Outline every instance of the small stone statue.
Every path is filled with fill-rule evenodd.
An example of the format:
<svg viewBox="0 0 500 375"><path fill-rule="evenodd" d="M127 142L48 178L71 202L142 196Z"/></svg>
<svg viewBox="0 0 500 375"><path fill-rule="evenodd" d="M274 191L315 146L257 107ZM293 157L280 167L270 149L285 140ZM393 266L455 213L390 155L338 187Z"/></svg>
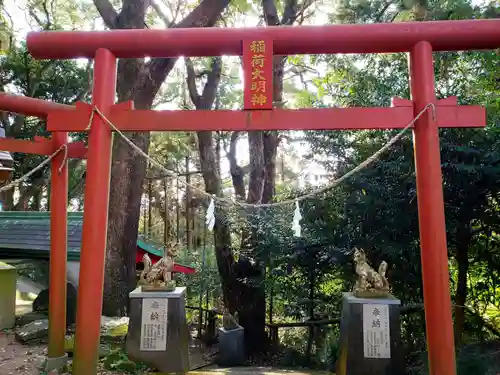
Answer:
<svg viewBox="0 0 500 375"><path fill-rule="evenodd" d="M388 296L390 288L386 277L387 265L386 261L382 261L377 272L367 263L366 256L364 250L355 248L354 255L355 271L358 276L358 278L353 289L353 292L356 297L367 298L383 298Z"/></svg>
<svg viewBox="0 0 500 375"><path fill-rule="evenodd" d="M240 328L240 326L236 320L235 317L232 316L227 308L225 308L223 312L222 323L224 330L228 331Z"/></svg>
<svg viewBox="0 0 500 375"><path fill-rule="evenodd" d="M144 254L142 259L143 269L140 273L139 277L138 286L142 286L147 285L147 283L146 279L149 272L152 266L152 262L148 254Z"/></svg>
<svg viewBox="0 0 500 375"><path fill-rule="evenodd" d="M172 274L174 266L174 258L176 255L176 249L177 245L169 245L166 247L165 256L152 266L151 260L147 254L144 255L142 261L144 265L144 269L141 273L139 279L139 286L142 286L143 291L171 291L175 290L176 284L172 277Z"/></svg>

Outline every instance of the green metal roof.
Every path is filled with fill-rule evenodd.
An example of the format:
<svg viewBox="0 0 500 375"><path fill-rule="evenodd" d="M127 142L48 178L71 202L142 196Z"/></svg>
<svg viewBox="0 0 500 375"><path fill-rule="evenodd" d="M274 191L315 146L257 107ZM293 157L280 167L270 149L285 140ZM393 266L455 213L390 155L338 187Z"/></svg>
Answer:
<svg viewBox="0 0 500 375"><path fill-rule="evenodd" d="M0 212L0 258L31 258L48 259L50 251L50 212L22 211L15 211L11 212ZM80 247L82 234L83 216L83 212L68 212L68 260L78 261L80 258ZM159 256L163 256L163 247L153 245L143 237L140 237L137 242L138 247L151 254Z"/></svg>
<svg viewBox="0 0 500 375"><path fill-rule="evenodd" d="M153 255L163 257L164 253L164 250L156 247L148 243L143 240L144 238L143 236L139 235L139 237L137 241L137 246L143 250Z"/></svg>

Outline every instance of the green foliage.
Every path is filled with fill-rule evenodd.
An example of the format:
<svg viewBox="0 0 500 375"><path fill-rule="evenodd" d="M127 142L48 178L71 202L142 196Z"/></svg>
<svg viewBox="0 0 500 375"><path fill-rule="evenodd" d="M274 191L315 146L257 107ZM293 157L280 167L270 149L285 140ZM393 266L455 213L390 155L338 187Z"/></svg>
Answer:
<svg viewBox="0 0 500 375"><path fill-rule="evenodd" d="M91 0L68 1L66 0L53 0L49 2L44 0L26 0L26 8L29 9L27 20L29 20L32 27L48 30L88 29L95 26L95 20L98 16L97 10ZM15 23L20 20L14 20Z"/></svg>
<svg viewBox="0 0 500 375"><path fill-rule="evenodd" d="M457 351L457 375L467 375L471 374L478 375L496 375L500 369L498 358L498 350L499 346L498 342L494 342L488 344L472 345L461 349ZM408 375L424 375L428 374L428 366L426 357L422 354L422 359L419 364L409 369Z"/></svg>
<svg viewBox="0 0 500 375"><path fill-rule="evenodd" d="M89 82L89 69L69 60L35 60L28 54L25 44L12 48L9 54L0 58L0 87L2 91L66 104L72 104L77 100L83 100L88 99ZM7 137L23 139L32 139L36 136L51 136L46 130L45 121L35 118L12 114L5 114L1 119L1 124L5 131ZM37 173L33 174L21 188L21 202L31 200L35 209L40 209L41 197L48 178L49 165ZM45 157L16 153L13 155L14 161L14 178L18 178L37 166ZM77 163L72 165L70 178L74 184L81 179L82 169L78 167ZM70 134L74 140L85 139L87 135L79 134ZM7 205L5 209L17 208ZM12 190L9 194L13 194Z"/></svg>
<svg viewBox="0 0 500 375"><path fill-rule="evenodd" d="M71 104L84 93L87 91L89 79L89 73L87 69L78 65L74 61L66 60L36 60L31 57L24 43L18 48L14 48L6 57L1 60L2 73L0 78L3 85L10 84L15 93L66 104Z"/></svg>
<svg viewBox="0 0 500 375"><path fill-rule="evenodd" d="M137 375L145 373L145 370L147 370L147 366L141 363L137 363L130 360L125 352L121 349L116 349L112 351L105 357L102 360L103 365L106 370L109 370L127 374L132 374Z"/></svg>

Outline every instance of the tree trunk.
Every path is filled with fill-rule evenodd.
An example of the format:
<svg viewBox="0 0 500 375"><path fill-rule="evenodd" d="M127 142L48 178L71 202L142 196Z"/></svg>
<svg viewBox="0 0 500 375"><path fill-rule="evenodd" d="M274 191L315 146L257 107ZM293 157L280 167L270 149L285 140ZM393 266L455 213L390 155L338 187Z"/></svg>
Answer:
<svg viewBox="0 0 500 375"><path fill-rule="evenodd" d="M235 287L235 280L233 274L234 259L231 247L231 238L229 228L224 220L222 220L223 215L219 211L219 215L216 211L215 217L216 221L214 229L214 241L217 264L221 280L223 294L226 306L233 312L237 311L238 302L234 295L233 290ZM216 157L213 145L212 132L206 131L202 132L197 132L198 138L198 145L200 157L200 163L206 191L217 196L221 196L221 181L216 164ZM222 210L218 206L217 210Z"/></svg>
<svg viewBox="0 0 500 375"><path fill-rule="evenodd" d="M246 257L240 257L236 266L237 287L239 306L239 322L245 329L245 335L246 347L249 348L249 354L257 353L266 351L269 344L265 329L266 311L266 305L263 268L260 262L253 262Z"/></svg>
<svg viewBox="0 0 500 375"><path fill-rule="evenodd" d="M467 299L467 276L469 267L468 250L471 240L471 234L468 227L465 234L458 236L459 240L457 245L456 254L456 258L458 267L456 291L455 296L455 339L457 345L461 345L465 326L465 317L466 309L465 307Z"/></svg>
<svg viewBox="0 0 500 375"><path fill-rule="evenodd" d="M1 193L0 194L0 200L2 204L2 210L5 211L9 211L13 210L14 204L14 189L10 189ZM2 185L6 185L10 182L6 182Z"/></svg>
<svg viewBox="0 0 500 375"><path fill-rule="evenodd" d="M265 180L262 197L262 203L268 203L272 201L274 197L275 193L276 173L276 161L278 142L278 136L277 132L265 132L263 136L264 154Z"/></svg>
<svg viewBox="0 0 500 375"><path fill-rule="evenodd" d="M227 156L230 166L230 172L232 180L233 187L236 193L237 199L245 200L246 192L244 182L244 172L242 168L238 164L236 154L237 144L239 137L240 132L234 131L231 135L229 150Z"/></svg>
<svg viewBox="0 0 500 375"><path fill-rule="evenodd" d="M180 185L178 179L176 181L176 242L180 244L180 202L179 197L180 199ZM178 162L175 164L177 165L177 169L175 170L179 170L178 167Z"/></svg>
<svg viewBox="0 0 500 375"><path fill-rule="evenodd" d="M170 237L170 220L169 209L168 188L168 179L165 177L163 182L164 186L164 213L163 218L164 222L163 235L163 240L165 246L168 242Z"/></svg>
<svg viewBox="0 0 500 375"><path fill-rule="evenodd" d="M234 291L236 281L233 274L234 258L231 247L231 236L227 223L222 219L224 215L221 211L224 208L216 207L214 234L214 242L217 264L220 276L225 305L228 306L231 312L237 311L238 302ZM218 155L214 146L213 133L210 131L198 131L197 136L201 170L205 185L205 189L207 193L217 196L222 196L222 192L221 179L218 164ZM192 101L196 108L206 110L212 108L215 101L217 88L220 81L222 65L220 58L215 58L212 62L212 67L201 95L197 92L194 69L190 60L186 59L187 77L187 82L190 96Z"/></svg>
<svg viewBox="0 0 500 375"><path fill-rule="evenodd" d="M253 204L257 204L261 202L262 198L262 194L264 189L265 177L266 174L264 160L264 151L263 132L259 131L250 131L248 134L249 152L251 156L250 163L249 184L247 198L247 202Z"/></svg>
<svg viewBox="0 0 500 375"><path fill-rule="evenodd" d="M245 328L246 341L249 348L260 350L266 350L268 342L265 330L266 306L264 281L265 275L265 267L262 259L253 256L259 242L257 229L242 234L242 247L254 250L243 252L240 256L237 266L237 280L251 280L250 283L239 282L239 314L240 322ZM274 131L256 131L248 133L250 157L250 167L247 203L268 203L273 200L275 191L276 167L276 159L278 143L278 133ZM281 24L291 24L295 21L297 12L295 0L287 1L281 22L278 17L275 0L262 0L264 18L268 26L277 26ZM273 62L273 102L282 107L284 65L287 57L276 56Z"/></svg>
<svg viewBox="0 0 500 375"><path fill-rule="evenodd" d="M115 316L126 315L128 308L128 294L135 286L135 258L140 210L140 201L146 169L146 160L137 156L123 140L116 136L114 142L111 175L111 186L109 212L105 281L103 300L103 311L106 315ZM176 59L153 59L147 62L137 59L124 59L119 61L117 89L119 101L133 99L137 109L149 109L160 87L175 64ZM150 4L148 0L123 0L123 5L119 15L108 0L93 0L104 21L109 28L120 29L141 29L145 27L146 12ZM202 0L200 4L183 20L174 27L209 27L214 25L230 0ZM148 150L150 140L149 133L128 133L127 136L142 150Z"/></svg>
<svg viewBox="0 0 500 375"><path fill-rule="evenodd" d="M240 323L245 329L247 346L255 351L266 350L268 342L265 330L266 306L264 281L265 271L261 258L255 256L258 245L258 234L256 229L247 228L242 235L242 250L237 265L237 280L239 280L239 315ZM248 132L250 162L249 183L247 197L247 203L256 204L262 203L267 174L266 167L264 132L258 131ZM248 212L250 221L254 221L255 210L249 208ZM250 228L256 228L253 224Z"/></svg>
<svg viewBox="0 0 500 375"><path fill-rule="evenodd" d="M147 225L147 234L151 239L152 235L152 226L153 228L152 219L152 196L153 192L152 181L150 178L148 181L148 204Z"/></svg>
<svg viewBox="0 0 500 375"><path fill-rule="evenodd" d="M186 241L186 245L187 249L192 249L192 230L193 222L191 202L191 189L186 185L185 200L185 223ZM185 161L186 184L191 184L190 165L190 160L189 156L186 156Z"/></svg>
<svg viewBox="0 0 500 375"><path fill-rule="evenodd" d="M214 235L216 258L221 281L225 306L233 313L238 312L240 324L245 328L245 336L247 344L247 348L251 351L262 349L265 337L265 293L261 283L262 275L259 265L255 265L245 255L241 255L236 263L231 247L231 239L229 227L224 218L223 208L218 206L216 209ZM206 191L217 196L221 196L221 179L217 165L217 153L214 145L213 134L209 131L197 132L201 171L204 179ZM197 109L212 109L214 103L221 72L221 59L214 59L211 71L208 76L201 96L197 91L195 79L196 75L191 62L187 60L186 65L188 73L188 87L191 98ZM260 201L264 182L262 133L254 132L249 137L249 141L253 157L258 157L259 161L254 161L253 166L254 183L249 191L249 198ZM253 282L247 284L244 280L252 280Z"/></svg>
<svg viewBox="0 0 500 375"><path fill-rule="evenodd" d="M33 201L31 205L31 210L36 211L40 211L41 201L43 189L43 186L40 186L33 195Z"/></svg>
<svg viewBox="0 0 500 375"><path fill-rule="evenodd" d="M223 208L217 207L214 235L217 261L226 305L232 313L238 310L240 323L245 329L245 336L249 350L258 351L265 348L266 339L265 328L265 318L266 312L264 281L264 270L259 259L253 256L251 251L242 252L236 263L230 246L231 238L228 226L221 218L225 215L219 211ZM248 136L250 149L250 178L246 202L252 203L271 202L274 195L278 138L277 132L249 132ZM221 193L221 179L216 163L216 151L213 144L212 132L197 132L201 168L207 192L218 195ZM214 60L212 71L207 77L202 94L198 94L195 79L196 75L191 62L187 60L186 65L188 73L188 88L193 103L197 109L212 109L215 100L217 87L220 79L220 60ZM283 84L283 69L286 58L276 57L274 61L274 101L281 103ZM236 162L236 156L233 148L228 154L235 191L239 198L244 198L245 190L242 184L243 176ZM277 14L276 6L273 0L263 0L264 15L269 26L280 24ZM297 16L297 0L286 1L282 24L292 24ZM254 248L257 243L257 236L255 232L242 235L242 247ZM233 133L232 143L233 147L238 135Z"/></svg>

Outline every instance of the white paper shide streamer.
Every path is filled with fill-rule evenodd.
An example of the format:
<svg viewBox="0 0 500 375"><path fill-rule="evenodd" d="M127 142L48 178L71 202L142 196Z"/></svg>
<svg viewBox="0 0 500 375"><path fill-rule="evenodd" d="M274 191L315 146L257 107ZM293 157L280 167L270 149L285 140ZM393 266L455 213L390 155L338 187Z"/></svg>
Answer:
<svg viewBox="0 0 500 375"><path fill-rule="evenodd" d="M292 230L294 231L294 236L297 237L301 237L301 229L300 222L302 218L301 214L298 200L296 200L295 203L295 208L292 226Z"/></svg>
<svg viewBox="0 0 500 375"><path fill-rule="evenodd" d="M206 213L206 223L209 231L212 231L215 225L215 208L214 199L212 198L210 202L209 206Z"/></svg>

